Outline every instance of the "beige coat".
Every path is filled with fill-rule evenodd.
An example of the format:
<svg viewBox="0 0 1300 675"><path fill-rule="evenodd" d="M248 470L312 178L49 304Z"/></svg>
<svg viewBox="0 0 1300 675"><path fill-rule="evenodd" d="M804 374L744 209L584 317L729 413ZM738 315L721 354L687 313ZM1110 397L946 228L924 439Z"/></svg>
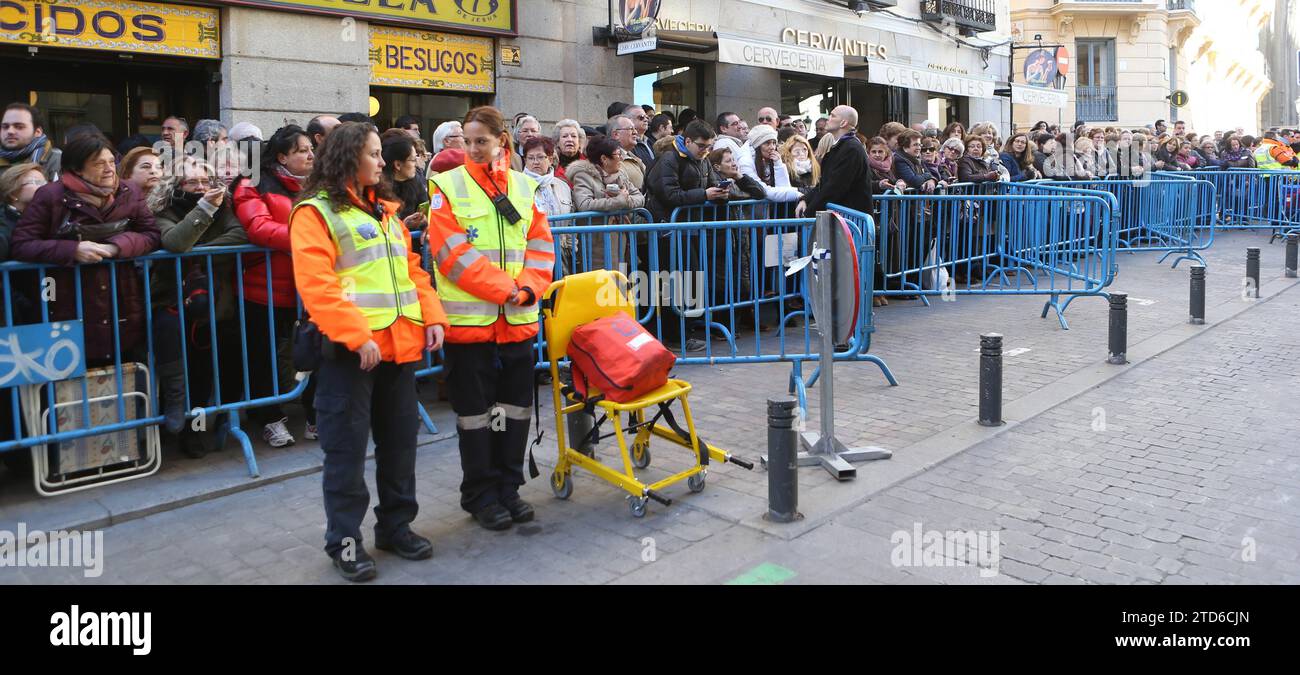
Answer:
<svg viewBox="0 0 1300 675"><path fill-rule="evenodd" d="M598 166L586 160L576 160L566 170L565 175L573 188L574 207L576 211L598 211L603 212L629 210L644 207L645 198L638 186L633 183L624 169L614 176L606 178ZM616 184L627 189L628 195L624 197L616 195L611 196L605 186L609 184Z"/></svg>

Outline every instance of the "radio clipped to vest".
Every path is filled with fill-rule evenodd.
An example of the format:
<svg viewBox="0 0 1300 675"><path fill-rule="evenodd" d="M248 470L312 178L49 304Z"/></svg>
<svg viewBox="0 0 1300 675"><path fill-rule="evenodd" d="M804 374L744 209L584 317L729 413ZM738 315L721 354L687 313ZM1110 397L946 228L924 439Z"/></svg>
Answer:
<svg viewBox="0 0 1300 675"><path fill-rule="evenodd" d="M522 218L519 212L511 202L507 194L499 191L496 196L491 198L493 204L497 211L508 223L513 224L518 223Z"/></svg>

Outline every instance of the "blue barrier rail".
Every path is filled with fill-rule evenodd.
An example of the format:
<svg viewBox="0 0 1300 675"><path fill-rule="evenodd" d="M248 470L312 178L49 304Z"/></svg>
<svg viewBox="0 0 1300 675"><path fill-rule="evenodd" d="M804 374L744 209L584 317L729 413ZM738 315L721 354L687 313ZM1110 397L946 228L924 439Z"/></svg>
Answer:
<svg viewBox="0 0 1300 675"><path fill-rule="evenodd" d="M880 227L877 283L879 295L905 297L976 295L1047 295L1043 316L1053 308L1063 329L1069 329L1063 313L1077 296L1104 296L1116 273L1115 253L1117 238L1112 223L1116 202L1113 194L1033 183L991 183L978 187L954 185L956 194L886 194L876 196Z"/></svg>

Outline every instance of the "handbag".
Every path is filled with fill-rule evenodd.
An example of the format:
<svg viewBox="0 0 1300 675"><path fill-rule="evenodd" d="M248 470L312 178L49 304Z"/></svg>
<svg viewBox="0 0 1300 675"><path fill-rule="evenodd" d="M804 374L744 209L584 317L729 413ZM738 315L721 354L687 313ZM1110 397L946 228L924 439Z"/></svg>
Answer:
<svg viewBox="0 0 1300 675"><path fill-rule="evenodd" d="M308 315L304 314L295 321L291 339L291 352L292 364L295 370L301 372L309 372L317 370L321 365L324 359L324 342L323 335Z"/></svg>
<svg viewBox="0 0 1300 675"><path fill-rule="evenodd" d="M98 243L105 243L110 238L125 231L132 219L121 219L103 222L71 222L71 212L65 211L62 221L56 231L55 236L60 239L76 239Z"/></svg>

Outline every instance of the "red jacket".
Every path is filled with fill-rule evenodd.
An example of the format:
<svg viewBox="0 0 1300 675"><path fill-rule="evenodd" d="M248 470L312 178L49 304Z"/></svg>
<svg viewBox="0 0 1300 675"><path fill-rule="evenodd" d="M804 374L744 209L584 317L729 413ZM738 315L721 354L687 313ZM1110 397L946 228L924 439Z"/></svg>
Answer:
<svg viewBox="0 0 1300 675"><path fill-rule="evenodd" d="M249 254L244 256L243 298L261 304L272 304L277 307L296 307L297 302L288 223L293 204L301 187L296 179L276 174L262 177L261 183L255 186L248 180L240 181L233 194L236 214L247 233L250 244L275 250L269 255L273 301L268 301L266 263L269 256L265 253Z"/></svg>

